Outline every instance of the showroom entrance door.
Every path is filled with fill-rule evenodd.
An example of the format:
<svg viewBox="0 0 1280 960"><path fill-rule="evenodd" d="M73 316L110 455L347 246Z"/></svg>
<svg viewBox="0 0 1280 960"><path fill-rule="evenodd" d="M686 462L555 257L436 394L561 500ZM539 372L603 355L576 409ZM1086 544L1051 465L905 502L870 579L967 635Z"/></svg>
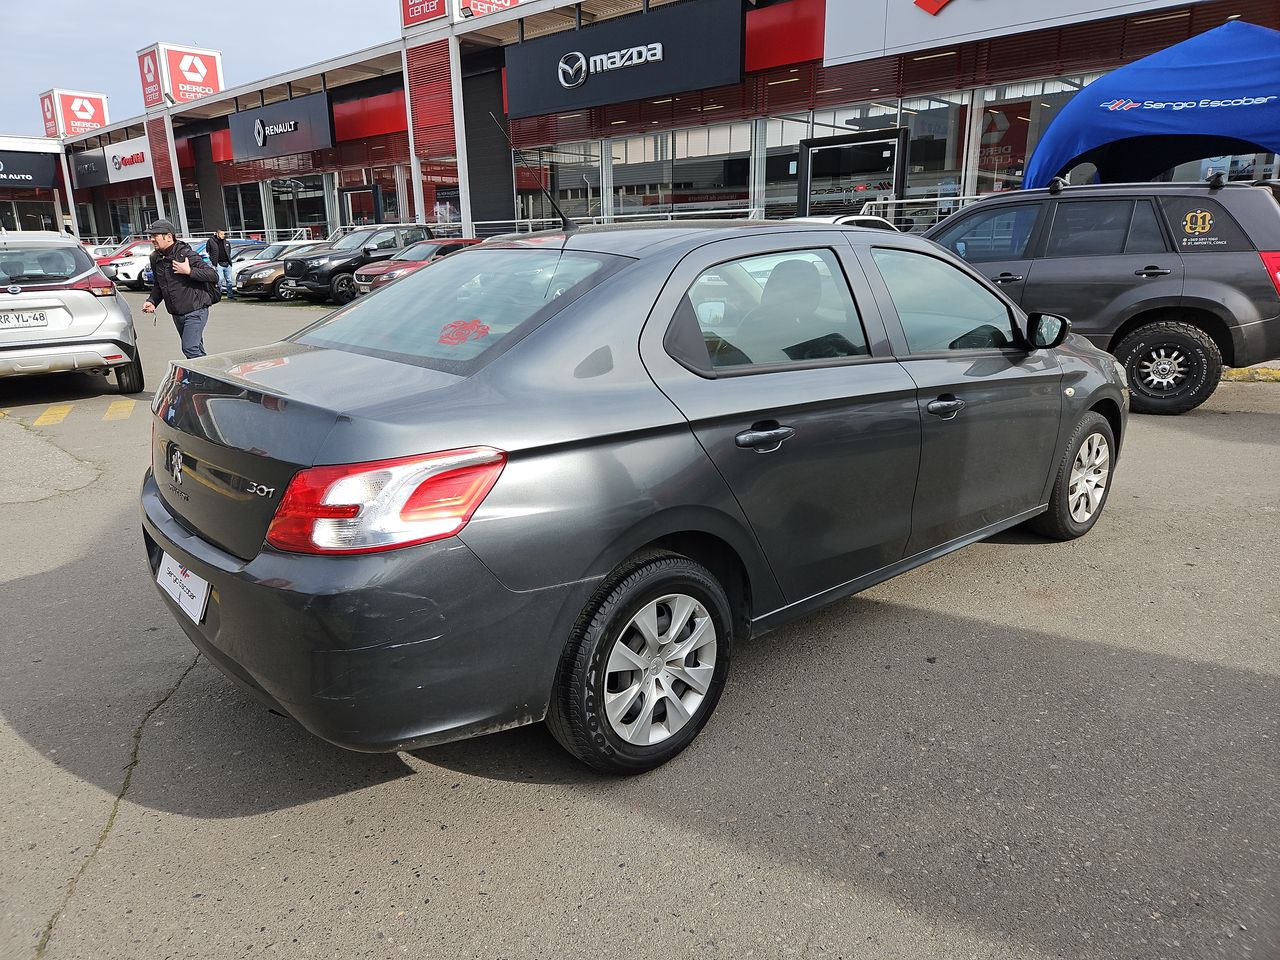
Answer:
<svg viewBox="0 0 1280 960"><path fill-rule="evenodd" d="M381 189L376 183L353 187L344 187L339 190L342 222L343 226L356 226L382 222L381 211Z"/></svg>
<svg viewBox="0 0 1280 960"><path fill-rule="evenodd" d="M900 200L905 197L908 132L904 127L803 140L799 143L798 216L828 216L859 213L868 201Z"/></svg>

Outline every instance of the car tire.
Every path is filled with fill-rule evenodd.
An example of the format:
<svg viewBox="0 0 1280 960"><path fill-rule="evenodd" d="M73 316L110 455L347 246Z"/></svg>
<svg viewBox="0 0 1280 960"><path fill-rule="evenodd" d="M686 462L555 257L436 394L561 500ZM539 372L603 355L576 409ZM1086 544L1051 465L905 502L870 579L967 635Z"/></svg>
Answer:
<svg viewBox="0 0 1280 960"><path fill-rule="evenodd" d="M633 775L658 766L673 758L696 737L716 707L727 675L732 643L733 620L725 589L707 569L690 559L676 554L651 553L639 556L610 576L581 614L562 657L546 723L552 733L566 750L599 772ZM686 614L679 630L671 631L680 614ZM648 623L649 640L640 625Z"/></svg>
<svg viewBox="0 0 1280 960"><path fill-rule="evenodd" d="M1132 411L1141 413L1171 415L1181 414L1201 405L1213 394L1221 378L1223 363L1219 347L1206 332L1189 324L1177 322L1156 322L1143 325L1125 337L1116 347L1115 354L1125 368L1129 385Z"/></svg>
<svg viewBox="0 0 1280 960"><path fill-rule="evenodd" d="M1051 539L1063 541L1079 538L1090 531L1104 510L1110 489L1116 457L1115 437L1109 421L1096 411L1089 411L1080 421L1065 448L1056 473L1048 510L1029 521L1027 525L1033 531Z"/></svg>
<svg viewBox="0 0 1280 960"><path fill-rule="evenodd" d="M145 389L145 378L140 353L129 363L114 369L119 393L126 395L140 393Z"/></svg>
<svg viewBox="0 0 1280 960"><path fill-rule="evenodd" d="M272 285L270 292L270 298L282 302L288 302L297 299L297 294L292 288L286 287L284 278L278 278Z"/></svg>
<svg viewBox="0 0 1280 960"><path fill-rule="evenodd" d="M339 305L344 305L355 299L356 293L353 274L344 272L336 275L330 280L330 298Z"/></svg>

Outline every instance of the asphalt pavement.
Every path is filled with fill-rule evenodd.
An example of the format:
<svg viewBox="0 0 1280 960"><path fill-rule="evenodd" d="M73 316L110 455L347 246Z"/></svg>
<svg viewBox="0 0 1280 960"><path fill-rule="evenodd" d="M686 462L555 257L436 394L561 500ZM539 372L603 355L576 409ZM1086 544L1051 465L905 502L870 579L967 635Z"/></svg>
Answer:
<svg viewBox="0 0 1280 960"><path fill-rule="evenodd" d="M604 779L577 765L540 726L408 754L356 755L329 746L253 702L194 652L156 593L143 553L135 498L148 455L149 393L131 402L94 377L0 380L0 958L413 957L422 958L657 957L1021 958L1280 958L1280 390L1280 384L1226 383L1206 406L1178 418L1133 417L1105 517L1087 538L1061 545L1015 531L973 546L739 648L719 710L694 745L668 766L635 779ZM215 351L275 340L324 312L311 306L221 304L214 308L205 343ZM150 389L180 352L167 315L153 326L132 294Z"/></svg>

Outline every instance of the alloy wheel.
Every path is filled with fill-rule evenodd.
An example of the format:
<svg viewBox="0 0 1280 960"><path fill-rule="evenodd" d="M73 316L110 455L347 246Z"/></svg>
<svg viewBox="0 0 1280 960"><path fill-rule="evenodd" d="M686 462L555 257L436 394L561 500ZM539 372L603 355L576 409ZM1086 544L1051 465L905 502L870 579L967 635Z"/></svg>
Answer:
<svg viewBox="0 0 1280 960"><path fill-rule="evenodd" d="M1153 391L1169 391L1178 387L1186 378L1190 371L1190 359L1185 352L1176 347L1163 346L1153 348L1138 361L1138 376L1143 385Z"/></svg>
<svg viewBox="0 0 1280 960"><path fill-rule="evenodd" d="M607 657L604 680L604 710L615 733L630 744L646 746L663 742L681 730L698 713L709 690L715 670L717 635L709 610L700 602L687 594L670 594L647 603L623 628Z"/></svg>
<svg viewBox="0 0 1280 960"><path fill-rule="evenodd" d="M1099 509L1108 483L1110 471L1110 453L1108 441L1101 433L1093 433L1086 438L1077 453L1071 471L1068 504L1072 518L1078 523L1087 523Z"/></svg>

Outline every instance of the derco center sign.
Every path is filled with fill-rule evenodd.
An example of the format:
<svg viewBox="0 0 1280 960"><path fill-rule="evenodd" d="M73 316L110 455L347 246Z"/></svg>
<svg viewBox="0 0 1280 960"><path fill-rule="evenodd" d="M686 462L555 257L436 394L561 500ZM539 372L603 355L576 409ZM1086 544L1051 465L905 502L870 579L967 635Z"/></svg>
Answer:
<svg viewBox="0 0 1280 960"><path fill-rule="evenodd" d="M508 113L513 119L738 83L743 72L743 14L741 0L702 0L698 3L673 4L642 13L617 18L583 28L506 47Z"/></svg>
<svg viewBox="0 0 1280 960"><path fill-rule="evenodd" d="M138 52L139 75L142 86L144 107L163 106L166 93L178 104L190 102L222 91L224 86L220 51L159 43Z"/></svg>

